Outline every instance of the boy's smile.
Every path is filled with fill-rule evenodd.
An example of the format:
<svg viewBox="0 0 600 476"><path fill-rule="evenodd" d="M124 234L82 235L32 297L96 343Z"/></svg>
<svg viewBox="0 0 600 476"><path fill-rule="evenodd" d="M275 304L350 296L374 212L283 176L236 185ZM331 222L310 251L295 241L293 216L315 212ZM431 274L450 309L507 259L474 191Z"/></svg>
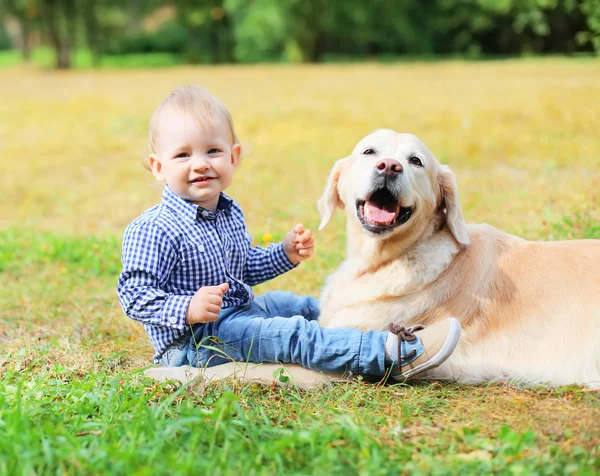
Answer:
<svg viewBox="0 0 600 476"><path fill-rule="evenodd" d="M171 109L164 112L160 120L159 134L155 141L157 153L149 155L149 163L153 173L158 180L165 181L171 190L180 197L215 212L220 194L230 185L241 154L241 145L232 143L233 135L225 119L216 117L211 124L200 124L191 114L175 109Z"/></svg>
<svg viewBox="0 0 600 476"><path fill-rule="evenodd" d="M211 183L214 179L213 177L200 177L196 179L195 179L190 182L191 183L195 186L200 187L204 187Z"/></svg>

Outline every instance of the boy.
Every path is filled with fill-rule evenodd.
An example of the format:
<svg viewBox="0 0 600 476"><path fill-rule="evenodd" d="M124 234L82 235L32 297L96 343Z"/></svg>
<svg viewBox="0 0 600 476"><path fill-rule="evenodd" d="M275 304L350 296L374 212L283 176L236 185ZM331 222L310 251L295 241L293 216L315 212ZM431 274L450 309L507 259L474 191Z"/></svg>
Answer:
<svg viewBox="0 0 600 476"><path fill-rule="evenodd" d="M314 248L313 234L299 223L280 243L266 248L252 247L240 206L223 192L230 184L241 157L241 147L237 139L230 113L218 99L196 86L177 89L158 106L150 121L148 166L157 179L166 183L161 204L148 210L128 226L125 232L122 253L123 269L118 282L119 301L127 316L143 323L155 350L154 362L167 366L211 366L233 360L239 361L296 363L325 372L384 375L391 369L392 375L408 378L442 363L453 352L460 334L460 326L454 318L424 329L391 328L389 332L321 328L318 324L318 304L314 299L284 292L270 292L255 299L251 286L271 279L292 269L311 256Z"/></svg>

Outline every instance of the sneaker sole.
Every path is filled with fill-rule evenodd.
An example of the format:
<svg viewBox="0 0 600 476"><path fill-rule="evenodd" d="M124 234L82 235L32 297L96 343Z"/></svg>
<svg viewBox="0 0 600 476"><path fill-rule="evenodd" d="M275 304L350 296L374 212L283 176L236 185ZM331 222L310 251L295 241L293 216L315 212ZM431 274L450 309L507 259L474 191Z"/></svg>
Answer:
<svg viewBox="0 0 600 476"><path fill-rule="evenodd" d="M418 374L439 366L450 356L456 347L459 341L461 333L461 327L459 321L455 318L447 318L451 321L449 335L439 351L434 357L420 365L403 373L397 380L400 381L405 381Z"/></svg>

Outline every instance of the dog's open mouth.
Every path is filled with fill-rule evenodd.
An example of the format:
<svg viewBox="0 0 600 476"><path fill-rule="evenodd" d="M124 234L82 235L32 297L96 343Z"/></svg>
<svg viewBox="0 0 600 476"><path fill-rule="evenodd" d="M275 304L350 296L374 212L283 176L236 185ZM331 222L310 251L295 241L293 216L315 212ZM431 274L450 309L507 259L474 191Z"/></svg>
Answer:
<svg viewBox="0 0 600 476"><path fill-rule="evenodd" d="M357 200L356 205L358 218L364 228L373 233L384 233L407 222L414 212L414 206L408 207L402 207L396 197L386 188L381 188L373 193L367 200Z"/></svg>

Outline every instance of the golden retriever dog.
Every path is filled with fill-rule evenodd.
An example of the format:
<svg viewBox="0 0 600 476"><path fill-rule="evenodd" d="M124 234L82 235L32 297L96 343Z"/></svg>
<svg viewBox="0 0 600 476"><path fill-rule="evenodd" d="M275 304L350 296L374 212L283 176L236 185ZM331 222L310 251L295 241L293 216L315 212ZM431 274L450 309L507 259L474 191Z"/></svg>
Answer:
<svg viewBox="0 0 600 476"><path fill-rule="evenodd" d="M336 162L328 178L325 191L318 204L322 216L321 229L329 222L336 208L344 208L347 220L347 259L328 280L321 296L321 326L384 330L390 323L429 325L450 315L458 318L462 327L461 339L453 355L441 366L422 377L472 383L495 380L514 380L555 385L576 384L600 387L600 240L584 240L553 242L532 242L505 233L485 224L467 225L463 218L454 174L448 166L440 164L429 149L414 135L379 130L361 140L349 156Z"/></svg>
<svg viewBox="0 0 600 476"><path fill-rule="evenodd" d="M347 259L328 279L322 294L320 324L325 327L352 327L364 330L385 330L390 323L428 325L449 316L457 317L462 327L461 339L452 356L439 367L423 374L419 378L444 379L465 383L505 380L550 385L577 384L600 388L600 240L586 240L551 242L533 242L505 233L485 224L467 225L463 218L454 174L448 166L440 164L430 150L414 135L379 129L361 140L350 155L334 164L318 206L322 218L320 229L326 226L337 208L345 210L347 225ZM238 377L248 380L272 381L280 366L232 363L202 370L206 378ZM323 384L331 377L289 364L286 368L299 387L310 388ZM193 376L201 372L194 368Z"/></svg>

